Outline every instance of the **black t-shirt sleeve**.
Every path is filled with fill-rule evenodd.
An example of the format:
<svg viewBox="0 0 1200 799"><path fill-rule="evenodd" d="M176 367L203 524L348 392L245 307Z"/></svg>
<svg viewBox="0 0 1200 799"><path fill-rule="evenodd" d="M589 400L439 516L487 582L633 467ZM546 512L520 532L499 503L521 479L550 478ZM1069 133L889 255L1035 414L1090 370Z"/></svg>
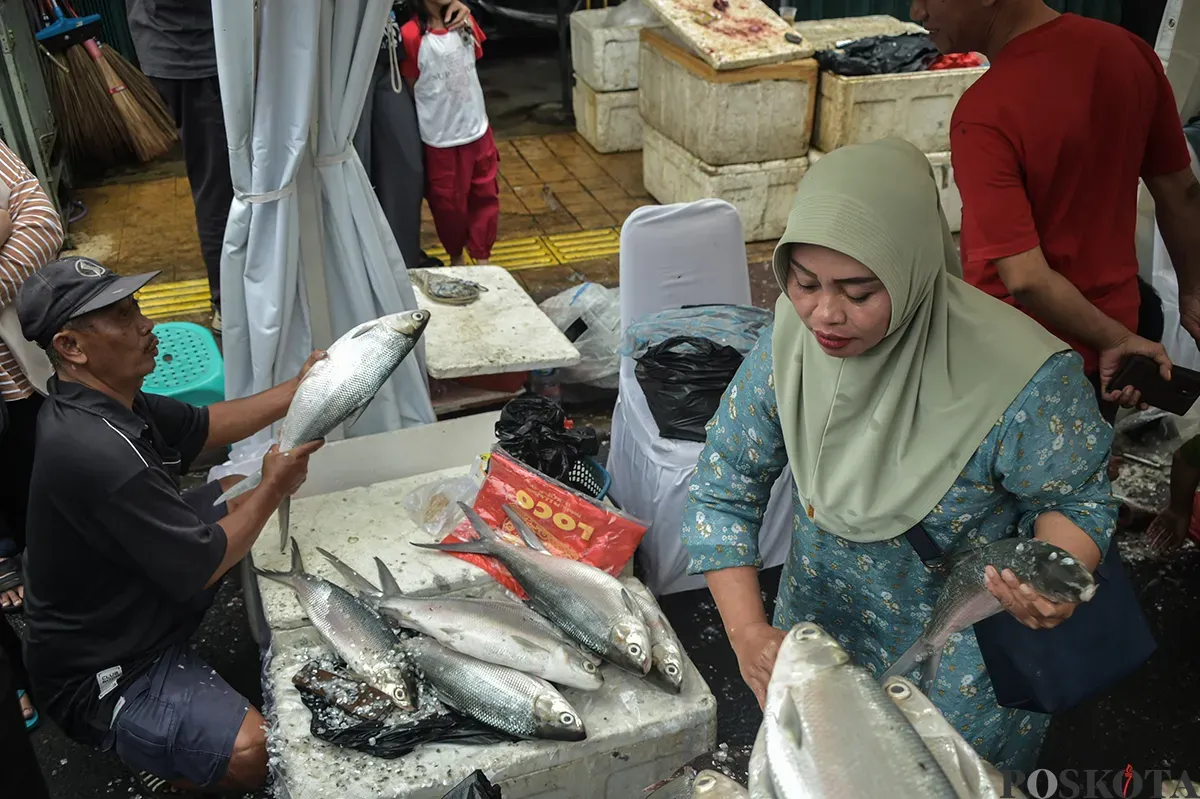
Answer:
<svg viewBox="0 0 1200 799"><path fill-rule="evenodd" d="M191 463L203 450L208 436L209 424L209 413L207 408L194 406L172 398L153 394L143 394L142 397L165 443L179 453L185 472Z"/></svg>
<svg viewBox="0 0 1200 799"><path fill-rule="evenodd" d="M224 529L217 524L205 524L182 498L169 478L153 469L144 469L129 479L96 507L96 521L129 562L175 601L185 602L203 590L224 557L227 543Z"/></svg>

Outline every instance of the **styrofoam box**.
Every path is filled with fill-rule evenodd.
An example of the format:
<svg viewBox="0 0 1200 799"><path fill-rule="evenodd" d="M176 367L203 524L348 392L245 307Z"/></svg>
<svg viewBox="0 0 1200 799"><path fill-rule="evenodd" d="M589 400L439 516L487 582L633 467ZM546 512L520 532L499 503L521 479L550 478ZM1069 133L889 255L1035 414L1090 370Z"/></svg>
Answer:
<svg viewBox="0 0 1200 799"><path fill-rule="evenodd" d="M875 36L895 36L910 33L923 33L926 29L914 23L904 21L889 15L864 15L866 16L807 20L795 22L794 29L805 39L805 44L817 52L834 48L840 42Z"/></svg>
<svg viewBox="0 0 1200 799"><path fill-rule="evenodd" d="M640 54L639 108L643 121L706 163L719 166L804 157L809 148L816 100L817 66L814 59L721 72L716 71L690 53L667 32L643 30Z"/></svg>
<svg viewBox="0 0 1200 799"><path fill-rule="evenodd" d="M951 158L951 153L947 152L925 154L933 167L938 186L942 207L947 219L951 232L958 233L961 229L963 201L955 182ZM825 154L819 150L811 149L808 155L810 165L815 163Z"/></svg>
<svg viewBox="0 0 1200 799"><path fill-rule="evenodd" d="M820 90L816 113L816 129L813 146L825 153L849 144L865 143L892 136L907 140L926 153L949 151L949 127L953 109L965 91L986 72L987 67L973 68L938 70L914 73L846 77L822 70L820 74Z"/></svg>
<svg viewBox="0 0 1200 799"><path fill-rule="evenodd" d="M714 697L690 660L685 665L684 690L678 695L669 694L608 664L601 666L606 685L596 692L562 689L563 694L582 717L589 736L582 742L525 741L485 746L443 745L425 746L397 759L385 760L323 742L310 734L311 715L290 680L308 660L329 653L316 631L308 626L275 634L266 668L265 688L271 698L268 745L273 767L291 799L438 799L478 767L502 790L506 799L627 799L640 796L646 787L671 775L678 767L715 746L716 708Z"/></svg>
<svg viewBox="0 0 1200 799"><path fill-rule="evenodd" d="M572 66L596 92L612 92L638 89L638 46L640 30L644 27L662 27L663 23L658 20L647 26L605 26L605 20L611 8L574 11L570 16Z"/></svg>
<svg viewBox="0 0 1200 799"><path fill-rule="evenodd" d="M741 218L746 242L774 240L783 234L786 224L787 216L800 181L809 166L807 157L724 166L713 166L702 161L647 124L643 132L643 179L647 191L663 204L689 202L712 197L727 201L737 209Z"/></svg>
<svg viewBox="0 0 1200 799"><path fill-rule="evenodd" d="M598 92L588 85L580 75L576 75L573 96L574 113L578 132L594 149L601 153L626 152L640 150L642 146L642 120L638 107L638 90L611 92Z"/></svg>

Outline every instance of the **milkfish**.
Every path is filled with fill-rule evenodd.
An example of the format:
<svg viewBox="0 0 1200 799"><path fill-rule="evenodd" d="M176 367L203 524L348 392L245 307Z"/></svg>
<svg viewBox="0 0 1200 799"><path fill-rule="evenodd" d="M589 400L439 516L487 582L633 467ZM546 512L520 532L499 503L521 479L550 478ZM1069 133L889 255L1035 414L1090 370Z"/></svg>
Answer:
<svg viewBox="0 0 1200 799"><path fill-rule="evenodd" d="M542 550L536 535L508 505L504 506L526 546L513 545L500 538L470 506L460 502L461 507L478 535L478 540L449 544L413 544L418 547L449 552L462 552L493 556L507 568L529 597L529 605L575 640L608 661L639 676L647 676L652 663L651 638L637 603L617 578L589 564L551 555Z"/></svg>
<svg viewBox="0 0 1200 799"><path fill-rule="evenodd" d="M634 579L621 581L638 605L651 637L652 667L646 679L672 693L680 693L682 689L684 661L684 652L682 646L662 611L647 588Z"/></svg>
<svg viewBox="0 0 1200 799"><path fill-rule="evenodd" d="M345 333L327 349L327 355L312 366L299 384L281 426L278 443L281 452L325 437L340 425L352 426L399 365L415 348L430 319L427 309L390 314L358 325ZM223 493L213 504L218 505L243 494L259 485L262 478L261 468ZM289 536L290 498L285 498L278 509L281 552L286 551Z"/></svg>
<svg viewBox="0 0 1200 799"><path fill-rule="evenodd" d="M381 591L332 554L317 548L360 593L361 598L385 616L396 620L401 626L428 636L454 651L496 664L510 667L557 684L585 690L597 690L604 684L599 669L600 658L585 652L550 622L517 601L454 597L410 597L401 592L391 572L379 558L375 558Z"/></svg>
<svg viewBox="0 0 1200 799"><path fill-rule="evenodd" d="M1076 603L1091 600L1097 587L1092 573L1067 551L1041 540L1028 538L1008 538L931 563L931 567L947 576L925 629L914 644L880 677L881 682L896 675L904 675L922 663L920 689L928 695L936 682L944 646L952 635L1001 611L1004 607L985 585L985 567L990 564L1000 573L1007 569L1044 596L1055 601Z"/></svg>
<svg viewBox="0 0 1200 799"><path fill-rule="evenodd" d="M254 568L255 573L290 587L295 593L309 620L324 640L357 677L388 696L401 709L409 713L416 709L416 695L398 639L379 615L340 586L305 572L297 542L292 539L291 569L287 572L276 572Z"/></svg>
<svg viewBox="0 0 1200 799"><path fill-rule="evenodd" d="M958 795L927 746L904 715L866 668L853 664L847 652L817 624L803 621L788 632L780 647L768 686L763 718L752 752L749 773L750 799L825 799L829 797L920 797L924 799L958 799Z"/></svg>

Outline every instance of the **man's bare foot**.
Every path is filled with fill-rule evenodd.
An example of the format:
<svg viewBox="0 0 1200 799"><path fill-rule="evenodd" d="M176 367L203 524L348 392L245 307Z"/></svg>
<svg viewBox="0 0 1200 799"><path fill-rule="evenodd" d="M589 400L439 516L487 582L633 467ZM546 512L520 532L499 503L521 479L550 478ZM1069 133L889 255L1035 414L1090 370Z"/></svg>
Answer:
<svg viewBox="0 0 1200 799"><path fill-rule="evenodd" d="M22 693L19 699L22 711L23 718L27 721L32 719L35 714L35 710L31 701L27 693Z"/></svg>
<svg viewBox="0 0 1200 799"><path fill-rule="evenodd" d="M23 585L18 585L14 587L0 591L0 612L6 612L14 608L22 608L24 592ZM2 582L7 578L11 579L14 576L4 567L13 562L13 558L0 558L0 575L4 575L0 580Z"/></svg>

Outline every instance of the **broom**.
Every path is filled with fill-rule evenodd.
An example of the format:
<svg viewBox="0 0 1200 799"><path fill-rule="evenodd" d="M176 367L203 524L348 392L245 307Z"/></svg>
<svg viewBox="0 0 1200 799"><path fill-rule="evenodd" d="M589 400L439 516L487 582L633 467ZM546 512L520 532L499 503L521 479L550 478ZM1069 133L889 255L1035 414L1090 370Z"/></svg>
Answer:
<svg viewBox="0 0 1200 799"><path fill-rule="evenodd" d="M160 128L176 132L177 127L174 119L150 79L141 71L135 67L116 50L110 46L100 43L100 51L105 60L141 106L151 114ZM62 1L71 17L79 16L68 0Z"/></svg>

